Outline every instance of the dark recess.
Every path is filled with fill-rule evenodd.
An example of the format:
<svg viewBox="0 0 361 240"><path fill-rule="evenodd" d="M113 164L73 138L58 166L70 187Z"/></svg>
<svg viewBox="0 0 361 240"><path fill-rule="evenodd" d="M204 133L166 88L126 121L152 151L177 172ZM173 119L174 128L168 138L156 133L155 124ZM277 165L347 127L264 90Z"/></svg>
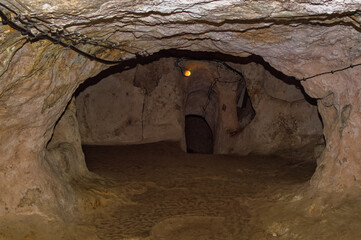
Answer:
<svg viewBox="0 0 361 240"><path fill-rule="evenodd" d="M187 115L185 118L185 133L187 148L187 153L194 153L213 154L213 134L211 129L207 122L203 117L196 115Z"/></svg>

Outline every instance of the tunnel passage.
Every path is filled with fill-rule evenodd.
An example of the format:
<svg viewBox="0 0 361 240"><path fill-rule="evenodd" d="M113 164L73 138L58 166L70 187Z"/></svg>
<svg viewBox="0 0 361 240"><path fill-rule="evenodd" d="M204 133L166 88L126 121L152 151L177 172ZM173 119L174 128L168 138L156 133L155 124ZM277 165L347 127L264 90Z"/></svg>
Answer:
<svg viewBox="0 0 361 240"><path fill-rule="evenodd" d="M136 203L129 207L121 206L111 212L118 212L114 218L111 213L104 215L96 221L99 231L105 235L116 231L106 231L105 225L110 229L116 229L119 239L138 238L144 234L153 233L160 229L160 236L167 227L162 225L164 221L183 220L188 216L217 216L230 222L245 215L243 209L235 212L233 200L244 197L244 193L264 194L266 199L276 191L287 188L289 182L302 183L310 179L315 169L315 161L304 161L308 159L313 160L315 146L322 135L322 128L315 105L309 103L297 85L281 76L276 76L261 62L255 62L251 57L246 63L237 58L228 58L222 59L233 69L223 68L223 63L202 59L190 60L174 56L161 58L121 72L117 69L96 81L77 95L77 114L86 162L90 171L105 177L110 177L120 182L122 186L129 183L131 199ZM293 162L282 157L297 157L300 161ZM184 70L192 71L190 76L184 76ZM228 233L222 233L218 239L223 239ZM242 128L239 132L226 130L236 130ZM208 223L202 225L208 229ZM245 78L240 81L241 74Z"/></svg>
<svg viewBox="0 0 361 240"><path fill-rule="evenodd" d="M149 58L144 58L141 62L135 61L125 70L116 66L88 81L80 88L76 97L77 116L82 143L88 145L119 145L142 144L163 141L178 142L184 151L193 151L203 153L246 155L250 154L273 155L302 160L315 160L323 150L322 125L318 115L316 103L310 101L302 90L301 84L291 77L286 76L274 69L258 56L242 58L219 54L179 51L174 50L162 52ZM212 140L205 140L202 149L195 148L188 131L196 121L208 127L208 133ZM185 69L191 71L191 76L184 76ZM198 120L194 120L194 116L202 116Z"/></svg>
<svg viewBox="0 0 361 240"><path fill-rule="evenodd" d="M62 181L62 175L75 175L69 171L74 165L72 159L81 158L81 153L72 155L72 145L79 144L79 139L71 140L64 138L46 147L46 143L54 131L53 140L60 139L53 128L78 84L106 67L94 62L96 56L103 56L109 59L125 59L129 57L128 48L136 48L139 55L174 46L185 49L200 49L226 52L239 56L252 52L265 56L273 65L304 80L308 75L319 76L318 72L331 71L347 63L359 63L360 23L357 3L351 8L340 9L335 1L326 1L328 6L316 6L315 1L293 1L301 4L283 6L284 0L265 5L259 4L255 1L242 5L229 3L223 6L223 1L209 1L176 5L160 3L141 6L114 1L107 5L102 1L98 1L89 8L85 5L87 1L78 1L73 10L64 0L49 8L49 4L39 5L32 1L17 2L5 1L19 10L14 13L1 7L5 14L1 14L3 26L10 20L20 24L4 26L1 37L2 45L1 87L2 149L0 182L2 195L0 201L1 214L37 215L47 219L56 219L59 212L72 212L83 205L74 205L82 196L71 190L85 174ZM320 110L325 120L325 131L328 147L320 163L313 185L323 191L342 190L347 186L359 185L360 167L357 160L360 154L357 150L358 135L360 106L358 101L359 71L347 72L305 82L310 94L319 99ZM301 100L292 96L285 100L284 92L271 88L275 85L271 81L261 84L249 77L250 84L254 83L249 92L257 114L256 118L242 134L221 140L226 143L223 152L243 154L262 150L264 154L292 152L296 149L300 149L308 136L314 135L312 121L305 123L303 116L309 116L306 104L300 105ZM152 141L151 132L172 135L163 129L166 124L159 111L152 115L149 105L155 98L154 91L159 91L158 96L169 96L165 90L168 85L157 76L146 85L136 79L133 92L127 91L121 96L136 96L134 104L120 100L116 110L85 116L93 121L82 124L85 133L91 128L89 139L101 144L103 139L113 144L128 137L135 137L131 142ZM215 174L196 178L186 174L175 175L173 170L173 176L205 181L226 191L215 194L214 203L219 203L217 196L236 200L227 204L232 207L229 212L243 212L243 206L238 207L238 203L254 206L249 200L259 197L246 195L230 196L236 188L227 188L233 181L212 183ZM104 91L104 95L97 99L87 94L93 102L85 100L86 107L99 103L99 109L111 105L113 98L119 96L117 92ZM275 228L281 231L267 233L278 237L292 228L276 217L266 229ZM118 117L114 117L114 125L109 125L112 113L127 105L134 114L127 115L120 125ZM162 195L156 192L156 196L167 196L191 189L186 185L176 185L173 181ZM132 192L147 194L155 189L146 178L145 187L140 186ZM322 201L315 199L316 210L321 209L321 214L334 211L326 200L324 212ZM64 133L63 126L76 128L71 114L63 114L64 119L68 118L70 124L58 124L59 132ZM226 213L219 217L229 223L230 227L239 226L236 214L228 218ZM168 115L175 109L184 109L182 105L169 104ZM88 53L82 56L71 50L77 46ZM138 207L151 198L145 194L144 201L132 202ZM109 202L103 198L92 201L90 196L83 202ZM166 102L157 101L157 109L165 109ZM206 211L197 214L201 215L216 208L207 204ZM249 172L247 168L240 168L240 177ZM137 219L148 225L148 220L141 215ZM275 199L285 195L271 194L269 199ZM328 89L335 95L325 100ZM231 107L221 104L221 108L225 113ZM118 196L110 191L103 191L104 195ZM29 38L29 42L15 30L19 30ZM186 214L193 214L198 208L191 208ZM124 216L123 212L113 211L113 215ZM55 159L63 160L64 154L66 161L54 164ZM181 198L174 198L174 203L182 203ZM255 223L254 219L241 219L246 222ZM163 180L157 189L165 189ZM259 89L267 91L260 98ZM117 49L118 43L124 47L124 51ZM120 224L116 226L132 226L136 224ZM209 191L202 191L207 200ZM202 206L204 201L192 201ZM328 218L326 224L335 226ZM275 176L272 172L261 176ZM237 182L237 186L243 186L244 182ZM101 39L108 45L105 49ZM40 19L31 20L40 14ZM38 24L44 31L35 28ZM128 238L139 239L140 235ZM200 184L199 190L206 189ZM75 134L65 134L74 138ZM173 212L175 216L183 213ZM71 14L75 11L83 14ZM53 40L54 45L46 40ZM129 203L134 197L129 196ZM148 209L157 210L152 206Z"/></svg>
<svg viewBox="0 0 361 240"><path fill-rule="evenodd" d="M187 149L187 153L200 153L209 154L213 153L213 134L211 129L207 122L203 117L196 115L187 115L185 118L185 133Z"/></svg>

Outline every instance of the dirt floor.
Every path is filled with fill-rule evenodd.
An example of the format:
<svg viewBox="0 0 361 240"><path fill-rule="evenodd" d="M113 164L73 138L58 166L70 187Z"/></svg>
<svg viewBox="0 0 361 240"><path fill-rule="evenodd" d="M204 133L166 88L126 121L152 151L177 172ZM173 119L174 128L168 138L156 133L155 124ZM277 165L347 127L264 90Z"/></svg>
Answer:
<svg viewBox="0 0 361 240"><path fill-rule="evenodd" d="M248 239L321 239L316 237L303 238L307 235L292 230L292 219L298 221L305 216L298 216L298 209L289 209L287 204L303 198L298 193L305 186L315 170L316 164L311 162L296 162L275 157L262 157L252 156L244 157L198 154L189 154L182 152L176 143L161 143L131 146L83 146L88 167L92 171L108 180L106 184L107 191L101 199L89 204L89 208L95 208L88 211L90 222L84 224L95 224L97 237L106 240L114 239L118 240L122 239L135 240L145 239L168 240L206 240L217 239L221 240ZM291 221L288 215L294 212ZM116 194L116 200L110 196ZM311 216L313 222L318 220Z"/></svg>
<svg viewBox="0 0 361 240"><path fill-rule="evenodd" d="M176 143L162 143L132 146L84 146L87 164L92 173L88 177L72 181L72 186L78 193L77 202L68 218L60 221L37 214L8 216L0 219L0 240L145 240L350 240L361 239L361 196L359 188L333 194L310 191L309 181L315 169L315 163L294 161L273 157L248 156L244 157L197 154L189 154L182 152Z"/></svg>

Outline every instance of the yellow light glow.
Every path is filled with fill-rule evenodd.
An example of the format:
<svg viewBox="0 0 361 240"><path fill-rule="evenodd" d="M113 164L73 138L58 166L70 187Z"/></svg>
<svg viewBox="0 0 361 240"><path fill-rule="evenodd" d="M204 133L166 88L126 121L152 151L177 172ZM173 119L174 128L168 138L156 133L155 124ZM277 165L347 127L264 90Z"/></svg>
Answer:
<svg viewBox="0 0 361 240"><path fill-rule="evenodd" d="M184 72L184 76L189 77L191 75L191 71L190 70L187 70Z"/></svg>

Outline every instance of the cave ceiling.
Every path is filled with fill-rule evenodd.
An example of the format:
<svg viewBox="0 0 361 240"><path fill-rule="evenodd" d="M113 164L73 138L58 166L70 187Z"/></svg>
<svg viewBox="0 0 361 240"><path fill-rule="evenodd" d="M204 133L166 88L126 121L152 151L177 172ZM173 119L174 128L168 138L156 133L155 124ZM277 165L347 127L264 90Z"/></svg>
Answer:
<svg viewBox="0 0 361 240"><path fill-rule="evenodd" d="M24 0L20 1L2 2L8 7L34 21L40 29L49 32L55 32L51 40L62 41L70 45L74 45L80 50L107 60L122 60L141 55L149 55L164 49L172 48L202 51L220 52L237 56L246 56L252 54L260 55L273 66L287 74L301 79L317 73L356 64L360 54L360 18L359 11L361 1L323 1L319 0L279 1L85 1L55 1L57 2ZM6 42L3 47L16 45L8 39L10 34L1 33L1 40ZM314 61L324 63L324 67L317 69L310 68ZM78 36L76 42L69 42L64 35ZM19 33L15 35L20 42L26 41ZM31 25L30 30L35 34L40 32ZM66 51L67 47L63 45L58 51ZM101 50L102 42L109 47ZM87 43L94 41L97 46Z"/></svg>

